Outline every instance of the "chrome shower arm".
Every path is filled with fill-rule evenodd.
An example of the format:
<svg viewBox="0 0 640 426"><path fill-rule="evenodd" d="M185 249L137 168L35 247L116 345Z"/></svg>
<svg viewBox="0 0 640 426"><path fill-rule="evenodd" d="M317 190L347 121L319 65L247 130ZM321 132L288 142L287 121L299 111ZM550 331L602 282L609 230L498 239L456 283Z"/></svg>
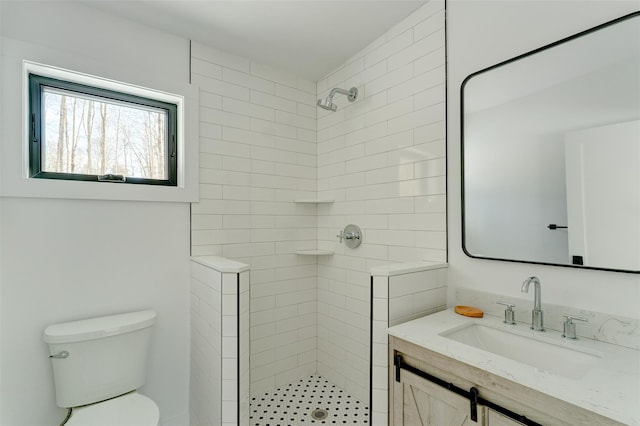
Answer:
<svg viewBox="0 0 640 426"><path fill-rule="evenodd" d="M324 109L332 111L336 111L338 106L333 103L333 98L337 92L338 93L343 94L347 96L349 102L354 102L358 95L358 90L356 87L352 87L349 91L339 88L333 88L325 99L320 99L316 102L318 106Z"/></svg>
<svg viewBox="0 0 640 426"><path fill-rule="evenodd" d="M332 100L336 93L342 94L347 96L347 97L350 103L356 100L358 93L358 89L355 87L353 87L349 90L344 89L335 87L331 90L327 98L327 99Z"/></svg>
<svg viewBox="0 0 640 426"><path fill-rule="evenodd" d="M351 96L351 92L341 88L333 88L328 96L329 98L333 98L336 93L339 93L347 96Z"/></svg>

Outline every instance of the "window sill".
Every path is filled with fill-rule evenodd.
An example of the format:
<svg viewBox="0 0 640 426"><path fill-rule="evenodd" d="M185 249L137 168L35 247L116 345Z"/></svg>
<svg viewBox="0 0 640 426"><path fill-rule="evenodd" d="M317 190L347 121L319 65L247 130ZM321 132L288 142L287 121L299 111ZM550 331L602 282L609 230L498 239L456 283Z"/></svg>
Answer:
<svg viewBox="0 0 640 426"><path fill-rule="evenodd" d="M6 179L3 183L1 197L38 198L74 199L99 200L130 201L175 202L198 202L198 184L187 187L174 187L150 185L130 185L117 183L103 182L71 181L22 178L10 185L6 185Z"/></svg>

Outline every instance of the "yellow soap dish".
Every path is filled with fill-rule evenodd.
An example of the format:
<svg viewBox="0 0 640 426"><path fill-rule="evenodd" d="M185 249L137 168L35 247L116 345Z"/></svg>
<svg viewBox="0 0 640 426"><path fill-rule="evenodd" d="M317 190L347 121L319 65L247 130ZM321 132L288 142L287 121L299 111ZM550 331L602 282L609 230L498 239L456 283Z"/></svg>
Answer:
<svg viewBox="0 0 640 426"><path fill-rule="evenodd" d="M484 314L482 310L478 309L478 308L460 305L456 306L455 305L454 311L459 314L465 316L477 318L482 318Z"/></svg>

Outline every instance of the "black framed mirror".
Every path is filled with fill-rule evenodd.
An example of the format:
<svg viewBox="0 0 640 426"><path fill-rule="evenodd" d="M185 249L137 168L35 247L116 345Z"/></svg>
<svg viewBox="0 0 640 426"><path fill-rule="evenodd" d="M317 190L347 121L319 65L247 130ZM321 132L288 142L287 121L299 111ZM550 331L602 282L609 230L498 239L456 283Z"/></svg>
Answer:
<svg viewBox="0 0 640 426"><path fill-rule="evenodd" d="M471 74L463 81L461 91L462 222L462 248L470 257L626 272L640 273L640 12L635 12Z"/></svg>

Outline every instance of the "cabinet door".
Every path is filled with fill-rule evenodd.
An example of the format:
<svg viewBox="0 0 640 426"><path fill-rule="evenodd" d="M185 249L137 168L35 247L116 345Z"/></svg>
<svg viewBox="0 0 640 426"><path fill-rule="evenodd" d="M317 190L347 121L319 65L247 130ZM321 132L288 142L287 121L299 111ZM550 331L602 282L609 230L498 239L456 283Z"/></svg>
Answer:
<svg viewBox="0 0 640 426"><path fill-rule="evenodd" d="M401 369L401 383L394 381L393 426L424 426L429 425L440 426L444 425L451 426L484 426L484 406L478 406L478 418L477 422L472 421L470 415L470 404L469 400L412 373Z"/></svg>
<svg viewBox="0 0 640 426"><path fill-rule="evenodd" d="M489 408L487 410L487 426L519 426L523 424Z"/></svg>

